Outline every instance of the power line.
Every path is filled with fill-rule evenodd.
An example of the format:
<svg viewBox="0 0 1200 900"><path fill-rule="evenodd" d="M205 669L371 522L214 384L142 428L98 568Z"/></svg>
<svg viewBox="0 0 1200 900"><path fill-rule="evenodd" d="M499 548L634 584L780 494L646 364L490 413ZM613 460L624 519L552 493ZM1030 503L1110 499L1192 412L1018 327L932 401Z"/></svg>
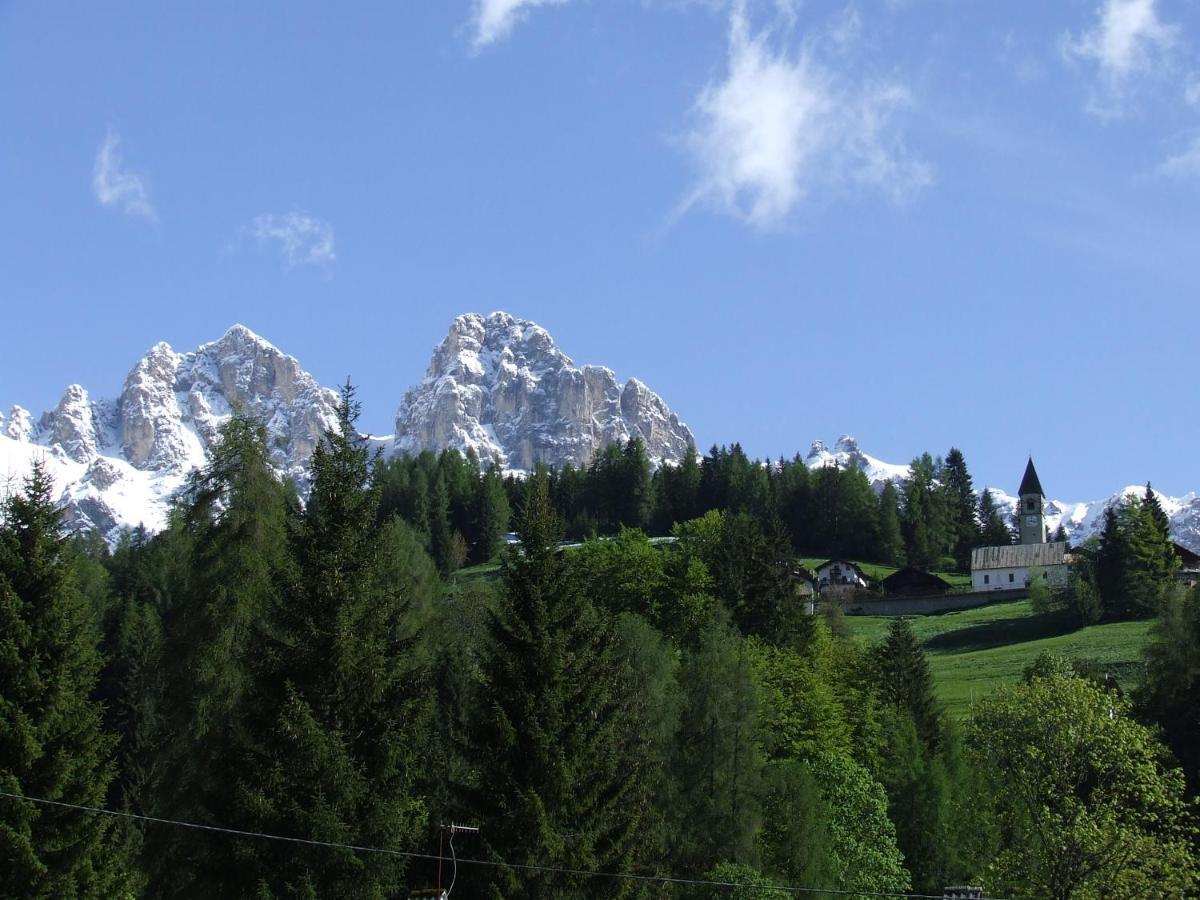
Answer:
<svg viewBox="0 0 1200 900"><path fill-rule="evenodd" d="M588 877L620 879L632 881L729 888L735 887L792 894L894 898L898 900L943 900L943 895L787 886L764 883L751 885L673 876L610 872L535 864L512 863L504 861L457 858L456 863L461 864ZM431 854L273 834L165 818L40 798L0 791L0 797L113 817L130 819L153 824L168 825L240 837L260 839L422 860L439 861L451 859L439 854Z"/></svg>

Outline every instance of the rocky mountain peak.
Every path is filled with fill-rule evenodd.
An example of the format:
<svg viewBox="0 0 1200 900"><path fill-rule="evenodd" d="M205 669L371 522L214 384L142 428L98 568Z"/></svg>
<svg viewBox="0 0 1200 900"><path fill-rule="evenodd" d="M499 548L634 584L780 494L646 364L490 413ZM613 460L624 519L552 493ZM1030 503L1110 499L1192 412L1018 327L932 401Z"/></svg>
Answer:
<svg viewBox="0 0 1200 900"><path fill-rule="evenodd" d="M51 446L58 445L68 458L76 462L87 463L97 456L103 442L96 412L87 392L81 385L72 384L67 389L55 409L44 414L39 421L38 434L40 441Z"/></svg>
<svg viewBox="0 0 1200 900"><path fill-rule="evenodd" d="M26 442L30 440L34 432L34 425L31 413L26 408L13 404L6 420L0 415L0 424L3 428L3 435L15 441Z"/></svg>
<svg viewBox="0 0 1200 900"><path fill-rule="evenodd" d="M655 393L635 379L621 386L612 370L599 366L576 367L541 325L499 311L486 316L474 313L457 316L443 342L435 349L424 380L406 393L398 409L393 447L396 452L437 451L448 447L475 452L483 464L496 463L507 469L530 470L539 462L557 466L567 462L585 466L600 447L640 436L651 459L677 461L694 441L689 430Z"/></svg>

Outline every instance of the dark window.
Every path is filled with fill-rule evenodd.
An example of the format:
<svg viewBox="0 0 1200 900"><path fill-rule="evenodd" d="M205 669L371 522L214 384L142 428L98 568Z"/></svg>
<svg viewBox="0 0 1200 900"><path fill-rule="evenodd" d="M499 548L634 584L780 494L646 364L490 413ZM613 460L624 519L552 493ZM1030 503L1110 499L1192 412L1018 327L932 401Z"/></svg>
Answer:
<svg viewBox="0 0 1200 900"><path fill-rule="evenodd" d="M1026 501L1027 506L1027 510L1034 511L1036 507L1036 503L1035 499L1031 498Z"/></svg>
<svg viewBox="0 0 1200 900"><path fill-rule="evenodd" d="M1009 583L1014 582L1015 578L1015 577L1014 573L1009 573L1008 577Z"/></svg>
<svg viewBox="0 0 1200 900"><path fill-rule="evenodd" d="M984 584L989 584L990 582L990 576L985 574L984 577Z"/></svg>

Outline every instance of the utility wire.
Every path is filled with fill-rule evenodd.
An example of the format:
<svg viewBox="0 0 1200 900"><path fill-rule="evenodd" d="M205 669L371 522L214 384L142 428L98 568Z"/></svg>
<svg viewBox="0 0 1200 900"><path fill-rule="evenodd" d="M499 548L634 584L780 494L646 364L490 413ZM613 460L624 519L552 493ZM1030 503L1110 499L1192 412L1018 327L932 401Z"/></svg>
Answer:
<svg viewBox="0 0 1200 900"><path fill-rule="evenodd" d="M536 864L525 864L465 858L454 858L454 863L589 877L619 879L633 881L727 888L745 888L794 894L888 898L903 900L944 900L944 895L788 886L769 884L746 884L669 876L597 871ZM445 860L453 858L440 855L319 840L238 829L165 818L45 799L0 791L0 797L113 817L187 828L239 837L253 838L423 860ZM986 900L1005 900L990 897Z"/></svg>

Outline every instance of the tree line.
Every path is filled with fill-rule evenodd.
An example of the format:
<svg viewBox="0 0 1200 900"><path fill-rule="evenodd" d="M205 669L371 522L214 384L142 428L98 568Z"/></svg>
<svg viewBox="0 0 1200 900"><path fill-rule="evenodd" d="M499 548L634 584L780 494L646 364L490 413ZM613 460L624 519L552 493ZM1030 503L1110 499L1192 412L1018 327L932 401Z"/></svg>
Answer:
<svg viewBox="0 0 1200 900"><path fill-rule="evenodd" d="M1014 529L987 490L977 496L963 453L952 447L944 459L925 453L912 460L909 477L898 484L887 482L878 492L858 467L833 465L810 469L803 459L751 460L739 445L712 447L704 457L689 451L678 463L652 467L640 438L599 449L589 465L545 469L551 506L570 540L617 533L622 528L642 529L653 535L668 535L675 524L696 519L713 510L750 515L764 530L786 532L792 551L802 556L837 557L947 571L969 572L971 549L1013 543ZM495 557L514 510L522 508L530 481L493 467L481 468L474 455L449 451L388 459L377 467L382 519L398 513L422 535L443 576L465 563L479 563Z"/></svg>
<svg viewBox="0 0 1200 900"><path fill-rule="evenodd" d="M940 890L946 884L982 879L991 892L1008 896L1187 895L1196 892L1194 698L1200 595L1171 593L1145 691L1128 702L1096 673L1047 656L1018 684L980 702L967 723L954 722L937 703L926 658L909 622L899 618L878 646L854 641L836 610L806 616L791 587L789 507L770 502L782 473L813 490L822 473L744 463L739 451L713 451L722 471L689 507L688 469L705 476L701 460L646 477L643 490L611 490L637 463L638 447L609 450L587 471L539 472L519 483L449 455L374 462L355 431L357 405L347 389L334 427L315 450L308 502L273 474L262 424L235 415L205 468L193 476L160 535L128 534L111 553L99 541L65 537L46 471L35 467L24 489L5 499L0 518L0 794L0 896L400 897L438 882L438 862L400 854L437 854L439 825L461 821L481 830L459 838L456 897L718 897L730 889L671 882L674 877L744 885L779 884L855 892ZM471 559L490 559L510 525L521 541L500 550L498 579L445 579L441 573ZM78 806L320 842L314 846L92 814ZM582 517L620 527L615 536L563 552L559 541ZM652 543L645 531L665 509L678 509L669 545ZM945 468L927 487L944 511ZM846 469L823 478L855 480Z"/></svg>

